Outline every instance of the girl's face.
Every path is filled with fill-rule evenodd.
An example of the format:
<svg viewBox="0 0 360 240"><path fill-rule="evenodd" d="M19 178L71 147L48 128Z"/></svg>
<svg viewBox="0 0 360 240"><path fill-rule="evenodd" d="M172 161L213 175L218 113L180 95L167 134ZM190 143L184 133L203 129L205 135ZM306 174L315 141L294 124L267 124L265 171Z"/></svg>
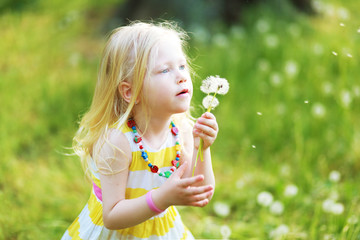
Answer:
<svg viewBox="0 0 360 240"><path fill-rule="evenodd" d="M150 108L152 116L166 116L187 111L189 109L193 91L193 88L189 70L186 59L181 47L180 42L177 38L170 36L166 36L157 44L157 52L153 53L154 61L154 66L150 71L150 76L144 85L144 93Z"/></svg>

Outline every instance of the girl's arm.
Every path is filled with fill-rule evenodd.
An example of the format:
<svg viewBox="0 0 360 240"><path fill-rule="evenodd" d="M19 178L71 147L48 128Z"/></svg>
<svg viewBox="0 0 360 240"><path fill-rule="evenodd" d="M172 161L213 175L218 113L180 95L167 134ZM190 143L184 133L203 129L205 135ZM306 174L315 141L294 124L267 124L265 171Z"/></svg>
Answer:
<svg viewBox="0 0 360 240"><path fill-rule="evenodd" d="M129 161L131 161L131 153L130 146L125 136L121 133L110 134L108 141L102 146L99 155L101 160L99 164L101 170L106 168L115 169L115 172L111 174L106 174L107 172L100 173L100 178L102 191L103 207L103 217L104 225L110 229L121 229L134 226L145 221L157 214L151 210L147 204L145 195L134 199L125 199L125 193L127 182ZM160 188L153 191L152 196L153 201L156 206L163 210L172 205L186 205L202 207L208 203L209 196L213 194L213 188L211 185L199 186L195 186L204 180L203 176L197 176L189 178L182 178L187 168L186 162L178 169L171 176Z"/></svg>

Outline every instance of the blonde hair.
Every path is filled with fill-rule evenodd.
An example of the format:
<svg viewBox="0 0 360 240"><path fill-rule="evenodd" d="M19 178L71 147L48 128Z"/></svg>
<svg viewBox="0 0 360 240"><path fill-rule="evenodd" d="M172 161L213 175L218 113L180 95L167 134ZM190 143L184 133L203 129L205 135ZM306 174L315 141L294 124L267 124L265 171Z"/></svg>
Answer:
<svg viewBox="0 0 360 240"><path fill-rule="evenodd" d="M81 120L79 128L73 140L73 148L75 153L79 156L86 174L89 178L89 167L91 166L93 146L102 136L106 136L106 132L113 126L122 126L131 115L136 100L140 97L140 104L146 104L146 99L142 99L141 91L145 78L148 78L149 66L152 66L151 51L165 34L171 34L178 38L183 48L186 46L187 34L173 23L165 22L156 24L152 23L134 22L127 26L120 27L112 31L108 39L103 52L94 94L90 108ZM126 81L132 84L132 94L129 104L123 99L118 89L119 83ZM189 111L185 115L190 118ZM143 113L147 116L149 113ZM189 65L189 59L187 59Z"/></svg>

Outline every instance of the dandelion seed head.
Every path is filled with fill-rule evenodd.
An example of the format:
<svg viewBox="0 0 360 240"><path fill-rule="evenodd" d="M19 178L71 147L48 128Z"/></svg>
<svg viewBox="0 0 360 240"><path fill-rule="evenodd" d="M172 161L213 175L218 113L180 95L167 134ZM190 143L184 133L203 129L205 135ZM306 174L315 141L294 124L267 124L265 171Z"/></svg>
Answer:
<svg viewBox="0 0 360 240"><path fill-rule="evenodd" d="M341 215L344 211L344 205L341 203L335 203L332 207L332 208L331 212L336 215Z"/></svg>
<svg viewBox="0 0 360 240"><path fill-rule="evenodd" d="M219 33L217 34L213 37L213 41L216 46L223 48L227 47L229 45L227 36L225 34Z"/></svg>
<svg viewBox="0 0 360 240"><path fill-rule="evenodd" d="M344 211L344 205L342 203L338 203L334 200L330 198L324 201L322 205L323 211L327 213L331 213L335 215L339 215L343 213Z"/></svg>
<svg viewBox="0 0 360 240"><path fill-rule="evenodd" d="M337 9L337 15L338 15L340 19L344 20L348 20L350 17L350 15L349 10L343 7L341 7Z"/></svg>
<svg viewBox="0 0 360 240"><path fill-rule="evenodd" d="M323 118L326 114L326 110L324 106L320 103L315 103L312 108L312 112L314 116L314 117L319 118Z"/></svg>
<svg viewBox="0 0 360 240"><path fill-rule="evenodd" d="M322 88L323 92L327 95L330 95L333 91L333 85L329 82L325 82L324 84L323 82Z"/></svg>
<svg viewBox="0 0 360 240"><path fill-rule="evenodd" d="M340 94L340 96L341 102L344 108L348 108L350 105L352 101L352 96L350 92L346 90L342 90Z"/></svg>
<svg viewBox="0 0 360 240"><path fill-rule="evenodd" d="M270 48L276 48L279 44L279 39L277 35L273 34L269 34L265 36L265 45Z"/></svg>
<svg viewBox="0 0 360 240"><path fill-rule="evenodd" d="M283 224L280 225L275 229L270 232L270 238L279 239L281 239L286 236L289 232L289 227L287 225Z"/></svg>
<svg viewBox="0 0 360 240"><path fill-rule="evenodd" d="M287 76L293 78L291 77L295 77L298 73L298 65L295 61L291 60L290 60L286 62L285 67L285 72Z"/></svg>
<svg viewBox="0 0 360 240"><path fill-rule="evenodd" d="M204 80L202 81L202 85L200 86L200 90L205 93L207 94L212 93L222 94L223 95L227 93L229 89L229 85L228 81L224 78L220 78L219 76L209 76Z"/></svg>
<svg viewBox="0 0 360 240"><path fill-rule="evenodd" d="M349 224L353 224L354 225L358 223L358 217L355 215L350 216L347 220L347 221Z"/></svg>
<svg viewBox="0 0 360 240"><path fill-rule="evenodd" d="M274 201L270 206L270 212L275 215L280 215L282 214L284 210L284 206L282 202L278 201Z"/></svg>
<svg viewBox="0 0 360 240"><path fill-rule="evenodd" d="M220 104L219 103L219 102L217 98L213 96L212 96L209 95L204 98L203 99L202 104L206 109L210 108L213 109Z"/></svg>
<svg viewBox="0 0 360 240"><path fill-rule="evenodd" d="M227 225L222 225L220 228L220 232L222 236L222 239L229 239L229 236L230 238L232 232L230 227Z"/></svg>
<svg viewBox="0 0 360 240"><path fill-rule="evenodd" d="M293 184L290 184L286 186L284 192L284 196L287 197L293 197L297 195L298 193L298 188L297 186Z"/></svg>
<svg viewBox="0 0 360 240"><path fill-rule="evenodd" d="M269 31L270 30L270 26L267 20L263 19L259 19L256 23L256 30L257 28L258 32L263 33L265 33Z"/></svg>
<svg viewBox="0 0 360 240"><path fill-rule="evenodd" d="M274 73L272 73L270 77L270 83L275 87L277 87L281 85L283 81L283 80L280 74L276 72Z"/></svg>
<svg viewBox="0 0 360 240"><path fill-rule="evenodd" d="M273 201L273 195L270 193L266 191L265 191L258 193L257 200L258 204L265 207L270 206Z"/></svg>
<svg viewBox="0 0 360 240"><path fill-rule="evenodd" d="M341 177L341 175L339 171L334 170L330 172L329 176L329 180L332 182L336 183L340 181Z"/></svg>
<svg viewBox="0 0 360 240"><path fill-rule="evenodd" d="M218 215L222 217L225 217L229 215L230 213L230 209L229 205L223 202L215 202L213 206L214 212Z"/></svg>

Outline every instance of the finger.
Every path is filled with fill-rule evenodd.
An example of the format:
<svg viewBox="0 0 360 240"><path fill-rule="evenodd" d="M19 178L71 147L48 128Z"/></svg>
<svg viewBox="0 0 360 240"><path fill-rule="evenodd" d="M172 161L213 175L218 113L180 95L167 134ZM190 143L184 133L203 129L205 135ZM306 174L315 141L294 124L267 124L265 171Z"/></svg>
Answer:
<svg viewBox="0 0 360 240"><path fill-rule="evenodd" d="M205 198L207 199L204 199L200 201L194 202L191 204L189 205L196 207L202 207L206 206L209 202L209 199Z"/></svg>
<svg viewBox="0 0 360 240"><path fill-rule="evenodd" d="M202 117L198 119L195 125L202 125L207 126L215 130L219 129L218 128L218 125L216 121L212 119L202 118Z"/></svg>
<svg viewBox="0 0 360 240"><path fill-rule="evenodd" d="M216 120L216 119L215 115L210 112L206 112L202 114L202 117L209 119L213 119Z"/></svg>
<svg viewBox="0 0 360 240"><path fill-rule="evenodd" d="M210 192L210 191L214 191L212 190L214 189L212 185L205 185L207 186L193 187L188 188L188 193L191 195L197 195Z"/></svg>
<svg viewBox="0 0 360 240"><path fill-rule="evenodd" d="M193 177L187 178L183 178L181 184L182 187L187 187L199 182L203 181L204 180L204 176L202 175L198 175Z"/></svg>
<svg viewBox="0 0 360 240"><path fill-rule="evenodd" d="M199 124L195 124L194 129L195 134L198 133L198 134L205 133L203 134L213 137L217 136L216 135L216 130L208 126Z"/></svg>

